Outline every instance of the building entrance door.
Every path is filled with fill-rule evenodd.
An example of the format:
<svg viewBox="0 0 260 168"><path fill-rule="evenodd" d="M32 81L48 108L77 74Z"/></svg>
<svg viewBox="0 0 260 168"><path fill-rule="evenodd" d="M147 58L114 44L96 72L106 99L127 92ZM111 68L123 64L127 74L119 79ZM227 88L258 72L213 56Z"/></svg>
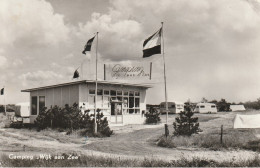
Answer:
<svg viewBox="0 0 260 168"><path fill-rule="evenodd" d="M117 123L115 124L119 123L123 123L122 108L122 103L120 102L111 102L111 123Z"/></svg>

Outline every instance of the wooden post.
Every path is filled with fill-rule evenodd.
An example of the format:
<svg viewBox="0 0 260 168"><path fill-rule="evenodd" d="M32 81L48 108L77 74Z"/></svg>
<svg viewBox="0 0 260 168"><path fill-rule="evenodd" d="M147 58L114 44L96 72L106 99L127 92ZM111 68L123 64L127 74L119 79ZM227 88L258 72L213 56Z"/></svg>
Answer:
<svg viewBox="0 0 260 168"><path fill-rule="evenodd" d="M169 134L169 131L168 126L169 125L165 124L165 133L166 139Z"/></svg>
<svg viewBox="0 0 260 168"><path fill-rule="evenodd" d="M220 142L222 145L223 141L223 125L221 125L221 131Z"/></svg>

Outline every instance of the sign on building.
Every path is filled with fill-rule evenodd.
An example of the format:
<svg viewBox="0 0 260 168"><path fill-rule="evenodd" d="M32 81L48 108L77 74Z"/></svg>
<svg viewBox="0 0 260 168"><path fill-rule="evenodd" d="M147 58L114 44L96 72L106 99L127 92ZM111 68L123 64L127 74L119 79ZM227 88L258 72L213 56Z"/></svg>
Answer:
<svg viewBox="0 0 260 168"><path fill-rule="evenodd" d="M142 79L140 80L146 79L150 80L151 79L152 71L152 63L147 63L147 62L145 63L139 63L125 64L121 63L115 64L104 64L104 78L105 80L122 79Z"/></svg>

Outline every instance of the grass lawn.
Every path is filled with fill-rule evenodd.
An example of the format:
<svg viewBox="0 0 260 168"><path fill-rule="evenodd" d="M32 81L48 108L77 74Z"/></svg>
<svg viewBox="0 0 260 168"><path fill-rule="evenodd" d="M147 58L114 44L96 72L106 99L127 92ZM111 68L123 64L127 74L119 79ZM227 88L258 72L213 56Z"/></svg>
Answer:
<svg viewBox="0 0 260 168"><path fill-rule="evenodd" d="M181 136L177 137L176 136L172 136L166 139L164 136L161 137L158 143L161 146L172 147L170 148L179 147L186 147L207 148L212 150L235 149L244 149L256 151L260 151L260 141L259 137L260 133L260 129L233 129L233 118L238 112L220 112L217 114L195 114L194 116L199 118L200 128L204 131L198 134L195 134L189 137L185 136ZM220 138L220 129L222 124L224 128L222 144ZM255 111L242 112L248 114L253 114L258 113Z"/></svg>

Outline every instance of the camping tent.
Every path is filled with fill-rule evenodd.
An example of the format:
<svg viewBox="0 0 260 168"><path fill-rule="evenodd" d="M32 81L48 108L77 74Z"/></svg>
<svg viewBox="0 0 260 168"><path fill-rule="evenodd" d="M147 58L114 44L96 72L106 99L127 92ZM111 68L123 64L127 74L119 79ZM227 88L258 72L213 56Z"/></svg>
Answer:
<svg viewBox="0 0 260 168"><path fill-rule="evenodd" d="M233 127L236 128L260 128L260 114L248 115L242 115L238 114L235 116L234 123Z"/></svg>
<svg viewBox="0 0 260 168"><path fill-rule="evenodd" d="M244 105L230 105L230 109L233 111L244 111L245 109Z"/></svg>

